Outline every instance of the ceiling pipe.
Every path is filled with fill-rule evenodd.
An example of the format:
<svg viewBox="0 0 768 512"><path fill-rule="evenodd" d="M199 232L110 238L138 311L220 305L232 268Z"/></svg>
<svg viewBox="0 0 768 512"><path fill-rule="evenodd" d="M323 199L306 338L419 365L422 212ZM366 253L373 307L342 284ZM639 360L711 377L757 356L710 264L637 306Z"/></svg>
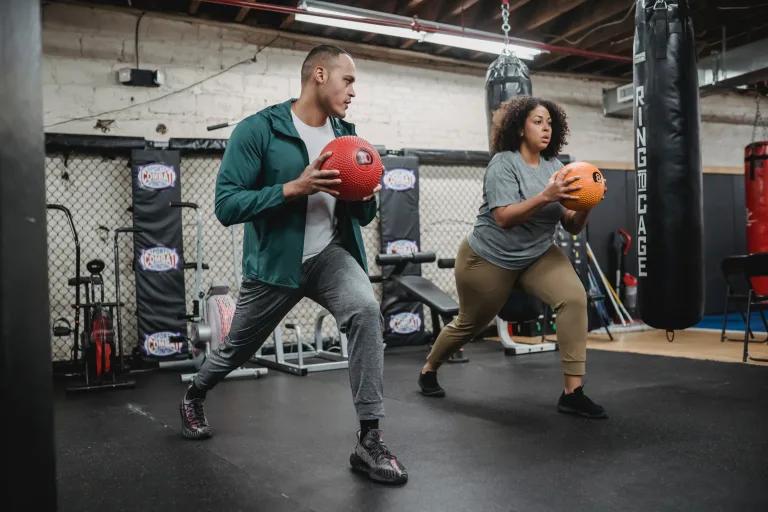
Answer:
<svg viewBox="0 0 768 512"><path fill-rule="evenodd" d="M285 14L310 14L314 16L386 26L411 29L431 33L438 33L464 37L468 34L459 28L454 29L443 26L438 27L417 19L410 23L363 17L352 17L327 13L310 12L306 10L293 7L241 0L200 0L204 2L280 13ZM631 63L633 59L629 56L623 56L574 48L568 48L509 36L509 42L553 53L557 53L594 59ZM505 38L493 34L473 31L471 36L496 42L503 42Z"/></svg>

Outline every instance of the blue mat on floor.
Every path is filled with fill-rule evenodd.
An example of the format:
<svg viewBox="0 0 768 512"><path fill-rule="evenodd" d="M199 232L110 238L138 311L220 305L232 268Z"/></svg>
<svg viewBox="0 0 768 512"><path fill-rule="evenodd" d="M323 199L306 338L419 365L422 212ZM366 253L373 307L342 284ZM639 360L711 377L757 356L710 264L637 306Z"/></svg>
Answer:
<svg viewBox="0 0 768 512"><path fill-rule="evenodd" d="M723 315L708 315L703 317L702 321L694 326L696 328L703 328L720 330L722 327ZM732 313L728 315L726 329L736 331L744 331L746 327L744 321L739 313ZM765 333L766 331L759 313L752 313L751 324L752 333Z"/></svg>

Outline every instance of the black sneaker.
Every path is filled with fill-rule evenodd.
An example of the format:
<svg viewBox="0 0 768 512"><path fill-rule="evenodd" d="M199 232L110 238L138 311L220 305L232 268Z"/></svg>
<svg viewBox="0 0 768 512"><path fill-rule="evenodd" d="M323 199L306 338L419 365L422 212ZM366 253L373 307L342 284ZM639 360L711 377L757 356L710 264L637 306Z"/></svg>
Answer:
<svg viewBox="0 0 768 512"><path fill-rule="evenodd" d="M438 384L437 377L437 372L433 371L431 371L424 373L420 373L418 382L422 395L430 397L445 397L445 390Z"/></svg>
<svg viewBox="0 0 768 512"><path fill-rule="evenodd" d="M361 441L359 439L354 451L350 457L350 463L353 469L362 472L367 473L370 479L379 482L393 484L403 484L407 482L408 476L406 469L388 449L382 439L382 430L372 429Z"/></svg>
<svg viewBox="0 0 768 512"><path fill-rule="evenodd" d="M182 434L185 438L198 440L210 438L212 436L212 432L206 418L203 405L205 400L201 398L189 399L183 398L180 404L180 410L182 425Z"/></svg>
<svg viewBox="0 0 768 512"><path fill-rule="evenodd" d="M561 395L558 404L558 411L564 413L579 415L587 418L600 419L608 417L604 408L600 405L596 404L585 395L583 389L583 385L574 390L574 393L566 395L564 391Z"/></svg>

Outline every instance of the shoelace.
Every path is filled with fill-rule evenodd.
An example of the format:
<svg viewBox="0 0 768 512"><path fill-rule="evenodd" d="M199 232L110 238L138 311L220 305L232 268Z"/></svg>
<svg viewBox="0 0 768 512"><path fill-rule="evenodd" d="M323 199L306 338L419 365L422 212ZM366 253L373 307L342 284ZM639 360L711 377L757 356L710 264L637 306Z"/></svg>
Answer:
<svg viewBox="0 0 768 512"><path fill-rule="evenodd" d="M185 405L192 410L193 414L193 418L195 423L199 424L199 426L203 427L208 425L205 416L204 412L203 403L201 400L192 400L189 404Z"/></svg>
<svg viewBox="0 0 768 512"><path fill-rule="evenodd" d="M376 439L372 444L370 451L372 456L377 463L379 463L383 460L392 460L396 457L389 451L386 445L382 440Z"/></svg>

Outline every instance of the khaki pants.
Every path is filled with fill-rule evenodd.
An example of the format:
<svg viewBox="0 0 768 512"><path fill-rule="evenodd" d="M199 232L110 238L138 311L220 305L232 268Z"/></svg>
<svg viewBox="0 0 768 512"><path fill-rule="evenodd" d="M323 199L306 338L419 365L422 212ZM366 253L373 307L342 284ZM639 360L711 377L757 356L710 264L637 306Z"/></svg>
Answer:
<svg viewBox="0 0 768 512"><path fill-rule="evenodd" d="M460 310L456 318L441 331L427 359L438 366L443 363L458 349L479 335L490 323L500 311L516 284L528 293L537 297L556 311L558 344L565 375L581 376L585 374L587 323L587 299L586 292L571 263L559 247L554 245L528 268L521 270L507 270L490 263L476 254L465 239L460 246L456 259L455 274Z"/></svg>

